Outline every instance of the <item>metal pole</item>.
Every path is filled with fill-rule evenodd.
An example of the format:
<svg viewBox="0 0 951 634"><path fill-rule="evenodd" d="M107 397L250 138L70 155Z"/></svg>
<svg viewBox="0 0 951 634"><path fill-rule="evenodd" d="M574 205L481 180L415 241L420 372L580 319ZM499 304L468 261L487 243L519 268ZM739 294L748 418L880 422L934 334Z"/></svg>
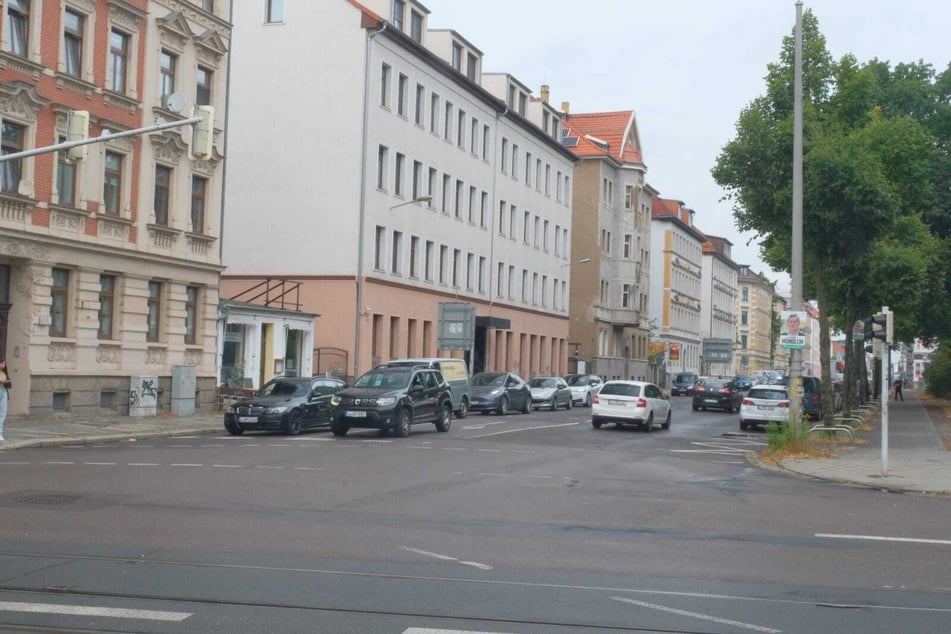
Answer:
<svg viewBox="0 0 951 634"><path fill-rule="evenodd" d="M882 476L888 476L888 426L889 370L890 342L887 337L887 329L886 336L882 343L881 380L881 418L882 422L881 431L881 448ZM882 312L888 320L889 307L883 305Z"/></svg>
<svg viewBox="0 0 951 634"><path fill-rule="evenodd" d="M793 173L792 228L791 279L791 310L801 311L803 302L802 288L803 210L803 158L802 53L802 0L797 0L796 7L794 81L794 116ZM802 351L793 348L790 352L789 384L790 388L790 418L798 424L801 420L802 404L801 378Z"/></svg>

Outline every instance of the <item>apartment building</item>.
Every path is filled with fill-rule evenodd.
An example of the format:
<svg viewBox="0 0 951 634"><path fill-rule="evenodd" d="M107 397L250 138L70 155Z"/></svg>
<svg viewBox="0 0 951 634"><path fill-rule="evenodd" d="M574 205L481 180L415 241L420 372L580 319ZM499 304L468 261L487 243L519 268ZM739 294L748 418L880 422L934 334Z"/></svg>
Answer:
<svg viewBox="0 0 951 634"><path fill-rule="evenodd" d="M564 114L561 141L581 159L574 169L573 208L570 277L571 283L569 336L575 369L585 362L585 372L598 374L608 379L648 379L648 285L650 270L650 211L653 191L645 183L646 166L644 162L634 112L629 110L616 112Z"/></svg>
<svg viewBox="0 0 951 634"><path fill-rule="evenodd" d="M482 72L483 52L455 30L429 29L429 12L420 2L383 0L301 2L285 13L283 3L251 0L234 4L235 43L229 117L234 124L229 134L223 296L234 297L256 284L295 283L303 310L319 315L314 372L354 375L390 358L447 355L468 357L473 370L511 369L527 375L565 372L568 353L568 310L573 154L559 143L560 114L510 74ZM439 317L441 304L471 306L475 334L468 350L446 348ZM265 344L280 350L282 333L276 331ZM253 366L257 352L248 348L244 362ZM471 324L448 321L461 333Z"/></svg>
<svg viewBox="0 0 951 634"><path fill-rule="evenodd" d="M772 283L767 280L763 274L754 272L748 264L739 265L738 276L738 293L736 297L736 313L738 317L736 328L737 349L734 359L735 373L748 374L770 369L774 367L772 350L774 345L773 320L778 317L782 309L774 313L773 300L775 292Z"/></svg>
<svg viewBox="0 0 951 634"><path fill-rule="evenodd" d="M701 307L702 277L702 246L707 238L693 224L694 212L681 201L654 197L651 210L650 275L650 313L653 326L652 339L663 344L666 351L666 377L679 372L699 372L702 348Z"/></svg>
<svg viewBox="0 0 951 634"><path fill-rule="evenodd" d="M728 239L707 234L706 239L701 246L702 260L701 271L701 333L703 338L701 374L721 376L729 376L733 374L733 355L735 344L738 265L732 260L731 248L732 244Z"/></svg>
<svg viewBox="0 0 951 634"><path fill-rule="evenodd" d="M81 109L90 112L90 136L103 136L103 142L86 146L85 160L73 161L66 152L37 154L3 162L0 186L0 356L5 356L16 387L11 393L11 415L80 415L109 411L128 412L131 397L141 390L130 377L152 377L147 388L160 409L168 409L174 367L194 367L197 404L212 402L215 380L222 158L217 152L198 161L189 155L190 127L139 135L109 138L117 133L188 117L193 104L216 105L216 137L225 129L224 110L231 29L228 1L220 0L6 0L0 15L0 106L4 155L54 145L66 139L68 112Z"/></svg>

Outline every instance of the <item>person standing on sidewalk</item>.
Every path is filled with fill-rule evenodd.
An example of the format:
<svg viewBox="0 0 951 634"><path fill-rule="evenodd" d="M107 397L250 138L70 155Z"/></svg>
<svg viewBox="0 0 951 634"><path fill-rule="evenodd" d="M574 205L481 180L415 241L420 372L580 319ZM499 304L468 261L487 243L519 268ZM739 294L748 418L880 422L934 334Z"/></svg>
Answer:
<svg viewBox="0 0 951 634"><path fill-rule="evenodd" d="M893 386L894 388L894 399L896 403L899 399L902 401L904 400L902 390L902 384L903 382L901 376L895 379Z"/></svg>
<svg viewBox="0 0 951 634"><path fill-rule="evenodd" d="M0 441L3 441L3 428L7 413L9 397L9 390L12 384L7 373L7 368L5 360L0 359Z"/></svg>

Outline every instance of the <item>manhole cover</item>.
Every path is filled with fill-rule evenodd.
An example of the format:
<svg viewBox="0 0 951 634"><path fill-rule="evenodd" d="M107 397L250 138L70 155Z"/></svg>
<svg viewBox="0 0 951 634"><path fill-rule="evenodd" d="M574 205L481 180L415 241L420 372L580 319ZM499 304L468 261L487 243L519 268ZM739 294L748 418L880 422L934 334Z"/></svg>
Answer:
<svg viewBox="0 0 951 634"><path fill-rule="evenodd" d="M18 501L24 504L47 505L61 505L72 504L81 498L79 496L63 494L30 494L21 496Z"/></svg>

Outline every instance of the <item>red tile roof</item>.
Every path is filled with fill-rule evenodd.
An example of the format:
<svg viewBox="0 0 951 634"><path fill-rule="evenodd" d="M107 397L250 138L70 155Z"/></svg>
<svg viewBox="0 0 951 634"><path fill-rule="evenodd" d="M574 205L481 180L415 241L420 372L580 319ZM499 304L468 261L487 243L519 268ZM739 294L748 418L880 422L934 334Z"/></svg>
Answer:
<svg viewBox="0 0 951 634"><path fill-rule="evenodd" d="M567 130L566 136L578 137L578 145L570 148L576 155L583 157L609 156L617 160L628 163L644 164L633 109L628 111L571 114L566 117L563 124Z"/></svg>
<svg viewBox="0 0 951 634"><path fill-rule="evenodd" d="M684 203L676 200L654 197L652 200L652 206L651 213L652 217L667 216L673 216L679 219Z"/></svg>

